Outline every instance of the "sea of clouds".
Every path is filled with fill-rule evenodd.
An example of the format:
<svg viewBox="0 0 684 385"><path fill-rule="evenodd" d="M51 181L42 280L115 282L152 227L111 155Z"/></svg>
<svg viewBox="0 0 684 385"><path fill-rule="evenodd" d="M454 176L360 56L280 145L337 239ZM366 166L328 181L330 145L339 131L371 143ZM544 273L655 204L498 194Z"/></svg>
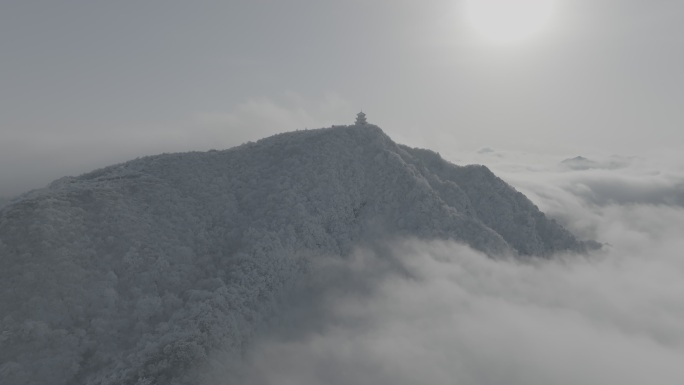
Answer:
<svg viewBox="0 0 684 385"><path fill-rule="evenodd" d="M276 324L245 352L246 362L237 369L219 355L202 375L205 385L239 382L247 385L286 384L472 384L476 385L595 384L675 384L684 379L684 238L684 174L679 162L613 157L592 160L591 167L569 167L558 159L492 151L479 152L472 160L486 165L580 237L605 243L603 249L586 256L560 255L552 260L491 259L462 245L443 241L399 240L360 248L348 259L320 257L312 285L282 313Z"/></svg>

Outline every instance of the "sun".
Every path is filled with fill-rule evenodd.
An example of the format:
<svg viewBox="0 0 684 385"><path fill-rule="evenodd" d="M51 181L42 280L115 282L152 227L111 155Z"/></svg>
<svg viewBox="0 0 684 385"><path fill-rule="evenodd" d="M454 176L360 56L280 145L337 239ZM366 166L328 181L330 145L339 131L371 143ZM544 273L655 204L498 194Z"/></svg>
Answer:
<svg viewBox="0 0 684 385"><path fill-rule="evenodd" d="M549 25L555 10L555 0L464 0L465 12L470 27L479 35L489 41L496 43L514 43L524 41L538 35Z"/></svg>

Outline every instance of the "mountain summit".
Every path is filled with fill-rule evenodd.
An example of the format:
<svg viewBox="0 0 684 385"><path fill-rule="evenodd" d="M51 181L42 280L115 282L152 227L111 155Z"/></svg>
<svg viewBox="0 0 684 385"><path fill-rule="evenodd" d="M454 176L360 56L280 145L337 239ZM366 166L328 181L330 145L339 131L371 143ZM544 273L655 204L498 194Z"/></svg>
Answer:
<svg viewBox="0 0 684 385"><path fill-rule="evenodd" d="M188 373L217 349L238 351L249 343L256 326L275 309L280 295L307 274L307 260L318 254L347 256L356 246L379 239L403 237L456 240L491 255L548 256L561 251L583 252L586 245L539 211L534 204L483 166L455 166L431 151L397 145L375 125L365 124L285 133L223 151L195 152L145 157L81 175L59 179L46 188L25 194L0 210L0 307L3 311L0 357L0 382L8 384L114 384L189 383Z"/></svg>

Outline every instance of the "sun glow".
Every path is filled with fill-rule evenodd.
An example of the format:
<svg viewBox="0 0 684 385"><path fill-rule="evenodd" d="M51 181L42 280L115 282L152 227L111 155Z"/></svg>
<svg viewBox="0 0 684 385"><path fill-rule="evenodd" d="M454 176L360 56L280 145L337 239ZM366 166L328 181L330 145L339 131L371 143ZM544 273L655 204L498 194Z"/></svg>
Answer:
<svg viewBox="0 0 684 385"><path fill-rule="evenodd" d="M513 43L525 40L539 34L547 27L551 20L555 9L555 0L465 0L465 10L468 22L474 31L487 40L497 43Z"/></svg>

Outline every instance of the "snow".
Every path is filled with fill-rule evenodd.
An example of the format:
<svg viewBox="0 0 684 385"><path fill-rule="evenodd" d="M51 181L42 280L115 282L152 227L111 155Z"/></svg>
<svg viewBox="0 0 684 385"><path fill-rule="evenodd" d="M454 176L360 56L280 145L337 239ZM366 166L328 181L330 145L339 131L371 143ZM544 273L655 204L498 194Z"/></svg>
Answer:
<svg viewBox="0 0 684 385"><path fill-rule="evenodd" d="M587 246L540 212L534 204L483 166L454 166L431 151L399 146L374 125L356 125L285 133L223 151L180 153L145 157L75 177L60 178L45 189L32 191L0 209L0 343L0 384L192 384L193 370L207 361L211 353L219 349L238 357L264 322L275 315L283 297L308 277L310 260L319 255L346 257L359 245L379 239L410 237L456 240L491 255L550 256L559 251L583 252Z"/></svg>

